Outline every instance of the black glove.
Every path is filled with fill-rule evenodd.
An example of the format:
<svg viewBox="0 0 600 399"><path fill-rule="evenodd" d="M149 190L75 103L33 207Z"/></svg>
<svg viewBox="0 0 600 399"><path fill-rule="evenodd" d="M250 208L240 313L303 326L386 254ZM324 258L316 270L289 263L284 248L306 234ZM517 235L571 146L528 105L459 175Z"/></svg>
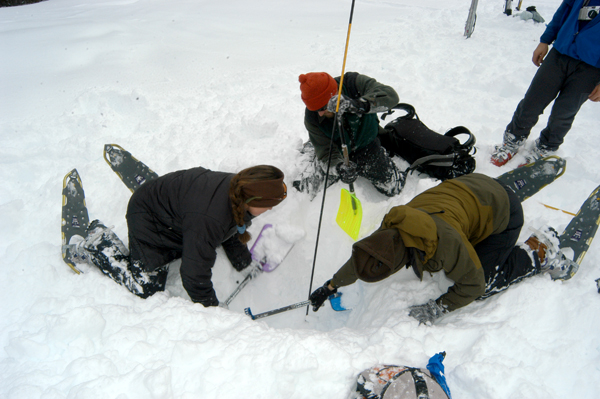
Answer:
<svg viewBox="0 0 600 399"><path fill-rule="evenodd" d="M238 234L235 234L230 238L221 244L228 258L235 269L240 272L244 269L251 264L252 260L251 254L246 244L244 244L238 239Z"/></svg>
<svg viewBox="0 0 600 399"><path fill-rule="evenodd" d="M433 300L429 300L426 304L412 306L408 309L410 309L409 316L414 318L418 320L419 324L427 324L428 321L431 324L445 313L448 312Z"/></svg>
<svg viewBox="0 0 600 399"><path fill-rule="evenodd" d="M329 280L322 286L317 289L310 295L309 299L313 307L313 311L317 311L323 304L327 298L331 295L336 293L338 289L330 290L328 286L331 280Z"/></svg>
<svg viewBox="0 0 600 399"><path fill-rule="evenodd" d="M336 170L339 176L341 181L346 184L350 184L356 181L358 176L357 167L356 163L349 161L349 164L347 165L343 162L338 163L336 166Z"/></svg>
<svg viewBox="0 0 600 399"><path fill-rule="evenodd" d="M370 108L368 101L362 98L357 99L353 99L342 94L340 99L339 110L341 114L348 112L361 115L369 112ZM334 113L336 112L337 102L338 95L334 95L329 101L327 106L327 110Z"/></svg>

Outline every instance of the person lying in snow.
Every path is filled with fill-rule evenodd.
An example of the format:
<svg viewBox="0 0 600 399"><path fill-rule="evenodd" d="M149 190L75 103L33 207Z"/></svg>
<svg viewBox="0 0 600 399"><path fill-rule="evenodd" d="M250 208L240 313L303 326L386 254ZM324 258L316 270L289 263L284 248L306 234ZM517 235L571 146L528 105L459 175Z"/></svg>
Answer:
<svg viewBox="0 0 600 399"><path fill-rule="evenodd" d="M399 98L394 89L378 82L371 77L353 72L345 73L342 85L342 93L339 103L339 116L349 154L350 165L346 167L342 153L339 128L336 124L335 112L337 108L340 77L335 78L324 72L313 72L299 75L301 97L306 106L304 119L304 123L309 135L309 142L305 143L301 152L306 155L305 168L293 182L293 186L299 191L309 193L313 198L320 190L324 182L330 151L331 137L335 127L334 148L332 152L328 180L328 186L340 180L346 184L353 183L360 175L370 181L378 191L389 197L399 194L403 186L403 177L386 151L381 145L378 135L384 132L376 113L388 111L398 104Z"/></svg>
<svg viewBox="0 0 600 399"><path fill-rule="evenodd" d="M384 218L378 230L353 245L351 258L324 285L313 292L309 298L315 312L330 295L337 292L337 288L352 284L358 279L371 283L381 281L405 267L411 267L420 280L424 272L435 273L443 270L454 283L445 294L422 305L412 306L409 315L424 323L432 323L444 314L465 306L477 299L483 299L502 291L525 278L544 272L549 272L553 279L568 279L571 275L569 270L577 264L564 256L559 247L556 231L550 228L532 235L524 244L516 245L524 220L522 206L516 195L507 187L490 177L476 173L448 180L418 195L406 205L393 207Z"/></svg>
<svg viewBox="0 0 600 399"><path fill-rule="evenodd" d="M208 170L201 167L173 172L146 183L134 192L128 204L127 217L129 236L129 251L115 233L96 220L90 223L88 237L79 243L71 259L77 263L90 263L96 266L106 275L138 296L146 298L165 288L169 263L178 258L182 259L180 271L183 286L193 301L208 306L219 305L211 280L213 266L216 259L216 248L221 244L234 268L240 272L252 263L251 255L246 244L251 238L247 230L252 218L261 214L282 202L288 195L283 172L274 166L260 165L245 169L236 174Z"/></svg>

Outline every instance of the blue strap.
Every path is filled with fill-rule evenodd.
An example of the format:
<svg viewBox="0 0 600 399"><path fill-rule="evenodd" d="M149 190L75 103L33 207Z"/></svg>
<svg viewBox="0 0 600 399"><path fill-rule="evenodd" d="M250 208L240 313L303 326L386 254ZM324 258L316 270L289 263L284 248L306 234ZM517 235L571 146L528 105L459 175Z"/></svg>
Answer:
<svg viewBox="0 0 600 399"><path fill-rule="evenodd" d="M427 368L433 375L438 383L442 388L448 396L451 399L451 395L449 387L448 387L444 373L444 366L442 362L445 357L445 351L437 354L430 358Z"/></svg>

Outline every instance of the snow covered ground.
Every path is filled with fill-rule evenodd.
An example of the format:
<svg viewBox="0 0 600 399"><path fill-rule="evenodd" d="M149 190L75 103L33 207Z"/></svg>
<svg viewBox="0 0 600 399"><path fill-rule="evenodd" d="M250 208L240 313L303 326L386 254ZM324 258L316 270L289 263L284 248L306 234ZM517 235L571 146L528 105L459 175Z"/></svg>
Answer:
<svg viewBox="0 0 600 399"><path fill-rule="evenodd" d="M243 313L245 306L258 313L307 299L321 202L291 189L284 204L257 218L250 231L256 235L264 223L274 223L282 232L302 237L280 268L251 282L226 310L191 303L181 285L176 261L171 267L167 291L141 300L91 268L76 276L60 257L60 215L62 178L75 167L83 180L90 216L113 226L119 237L128 238L124 214L130 193L105 163L101 153L105 143L119 143L160 174L199 165L231 173L253 164L270 163L284 170L289 187L297 170L297 150L307 138L297 75L313 71L341 72L351 1L187 0L50 0L32 5L0 9L0 153L2 189L0 193L0 299L0 397L8 399L35 398L346 398L359 372L379 362L424 367L431 355L446 350L446 375L454 398L600 398L600 299L593 280L599 277L600 243L594 242L578 274L568 282L553 282L549 276L536 276L487 301L474 303L445 317L433 326L421 326L407 315L407 307L437 297L451 283L442 276L426 277L422 283L406 270L378 284L356 284L343 291L352 311L334 312L327 305L317 313L299 309L254 322ZM503 15L503 1L480 0L476 30L468 41L463 34L470 1L357 0L345 71L360 71L396 88L402 101L413 104L423 122L441 133L457 125L467 126L477 137L477 171L494 177L517 166L518 159L499 169L487 161L537 68L529 61L545 25ZM546 208L543 204L574 212L600 181L598 124L599 104L586 102L558 154L568 161L566 175L524 203L527 226L538 227L548 223L560 230L570 221L567 214ZM352 241L334 222L341 184L327 190L313 289L327 280L350 255ZM357 195L365 208L361 237L372 232L390 207L402 204L437 182L422 176L411 176L402 194L390 200L377 193L366 181L357 181ZM220 249L213 279L220 299L226 298L240 280ZM541 0L532 4L548 22L561 1ZM544 125L548 110L531 135L534 139Z"/></svg>

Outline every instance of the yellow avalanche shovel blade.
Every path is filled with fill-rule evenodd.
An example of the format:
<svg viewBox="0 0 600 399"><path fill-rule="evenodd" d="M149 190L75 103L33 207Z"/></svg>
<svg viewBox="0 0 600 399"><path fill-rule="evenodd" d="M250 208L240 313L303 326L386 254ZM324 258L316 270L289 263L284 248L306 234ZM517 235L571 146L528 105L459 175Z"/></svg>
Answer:
<svg viewBox="0 0 600 399"><path fill-rule="evenodd" d="M355 240L359 237L358 236L362 219L362 207L360 202L356 197L354 193L350 193L347 189L341 189L341 199L336 221L339 226L349 235Z"/></svg>

